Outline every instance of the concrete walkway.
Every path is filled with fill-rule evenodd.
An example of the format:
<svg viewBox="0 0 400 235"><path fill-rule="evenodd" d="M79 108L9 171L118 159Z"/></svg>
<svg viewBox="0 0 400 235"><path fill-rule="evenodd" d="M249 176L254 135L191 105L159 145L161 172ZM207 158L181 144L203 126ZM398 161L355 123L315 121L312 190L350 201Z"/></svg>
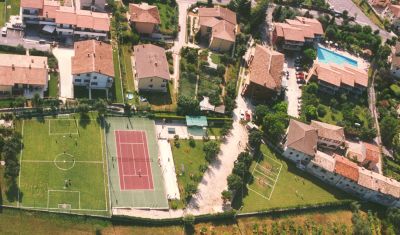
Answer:
<svg viewBox="0 0 400 235"><path fill-rule="evenodd" d="M216 160L210 165L198 187L198 192L193 197L189 203L187 208L186 213L195 215L223 212L224 210L223 202L221 198L221 194L223 190L227 189L227 178L231 173L238 154L245 150L248 140L248 134L245 128L240 122L240 111L243 110L252 109L251 105L246 102L240 94L236 99L237 107L234 111L233 120L233 128L230 134L226 138L225 142L221 144L220 152ZM241 88L238 93L241 94Z"/></svg>
<svg viewBox="0 0 400 235"><path fill-rule="evenodd" d="M60 74L60 98L74 98L73 84L73 80L71 66L71 59L74 54L74 50L69 48L60 48L56 47L58 48L54 48L52 52L57 59L58 61L59 70Z"/></svg>

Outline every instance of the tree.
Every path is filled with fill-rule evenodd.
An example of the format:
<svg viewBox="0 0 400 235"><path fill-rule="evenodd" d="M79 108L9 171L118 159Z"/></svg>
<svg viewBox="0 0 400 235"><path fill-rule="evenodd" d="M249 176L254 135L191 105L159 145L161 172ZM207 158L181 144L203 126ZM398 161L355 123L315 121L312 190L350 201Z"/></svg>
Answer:
<svg viewBox="0 0 400 235"><path fill-rule="evenodd" d="M179 115L194 115L199 114L200 110L199 105L199 101L196 99L189 97L181 95L182 96L179 96L177 105L178 105L177 111Z"/></svg>
<svg viewBox="0 0 400 235"><path fill-rule="evenodd" d="M95 105L94 105L96 110L97 110L99 116L102 116L106 114L107 112L107 103L102 99L100 99L96 101Z"/></svg>
<svg viewBox="0 0 400 235"><path fill-rule="evenodd" d="M263 123L263 130L265 133L268 139L269 139L276 142L280 140L281 137L285 132L288 121L287 114L285 113L279 112L277 113L268 113L265 117Z"/></svg>
<svg viewBox="0 0 400 235"><path fill-rule="evenodd" d="M40 107L42 104L42 100L39 94L37 93L35 93L32 99L32 105L35 107Z"/></svg>
<svg viewBox="0 0 400 235"><path fill-rule="evenodd" d="M258 152L260 150L260 146L262 142L263 133L261 131L257 130L252 130L249 135L249 145L253 148L255 152Z"/></svg>
<svg viewBox="0 0 400 235"><path fill-rule="evenodd" d="M197 186L192 182L190 182L185 185L185 191L186 197L188 200L191 196L192 195L196 193L197 191Z"/></svg>
<svg viewBox="0 0 400 235"><path fill-rule="evenodd" d="M266 14L268 7L268 0L262 0L258 1L256 6L251 10L250 25L250 30L253 35L256 34L258 35L260 31L259 30L260 24L261 26L264 22L266 18Z"/></svg>
<svg viewBox="0 0 400 235"><path fill-rule="evenodd" d="M221 138L222 137L224 137L228 135L231 129L232 125L230 124L224 124L220 131Z"/></svg>
<svg viewBox="0 0 400 235"><path fill-rule="evenodd" d="M232 174L228 176L227 181L228 185L228 189L232 191L236 191L242 188L243 182L242 178L235 174Z"/></svg>
<svg viewBox="0 0 400 235"><path fill-rule="evenodd" d="M248 171L248 168L245 163L240 161L236 161L234 165L234 167L232 171L232 173L237 175L243 178L244 178Z"/></svg>
<svg viewBox="0 0 400 235"><path fill-rule="evenodd" d="M232 196L233 196L231 191L227 190L223 190L225 191L222 191L221 195L221 199L222 199L224 204L227 202L232 200Z"/></svg>
<svg viewBox="0 0 400 235"><path fill-rule="evenodd" d="M314 60L316 59L317 54L315 49L311 48L306 48L308 49L305 49L303 53L304 53L305 59L308 63L310 63Z"/></svg>
<svg viewBox="0 0 400 235"><path fill-rule="evenodd" d="M254 114L254 122L258 125L262 124L262 122L264 118L267 114L269 111L269 110L268 106L264 105L259 105L257 106L256 106Z"/></svg>
<svg viewBox="0 0 400 235"><path fill-rule="evenodd" d="M206 160L209 162L210 162L215 159L220 150L219 147L218 143L214 141L208 141L210 142L206 142L203 147L203 152L204 150Z"/></svg>
<svg viewBox="0 0 400 235"><path fill-rule="evenodd" d="M88 115L87 114L90 110L90 108L88 104L82 103L78 105L77 110L80 114L82 116Z"/></svg>
<svg viewBox="0 0 400 235"><path fill-rule="evenodd" d="M253 160L252 154L251 156L249 152L241 152L238 156L237 161L244 162L246 164L247 168L249 168Z"/></svg>
<svg viewBox="0 0 400 235"><path fill-rule="evenodd" d="M380 123L380 127L381 131L382 141L386 146L391 147L392 145L394 136L399 132L399 121L395 118L391 116L388 115L383 117Z"/></svg>
<svg viewBox="0 0 400 235"><path fill-rule="evenodd" d="M250 15L251 9L251 2L248 0L233 0L229 2L228 7L231 10L237 13L240 20L243 21L247 21Z"/></svg>
<svg viewBox="0 0 400 235"><path fill-rule="evenodd" d="M307 105L304 109L305 116L307 120L308 121L309 121L313 120L317 118L317 110L315 106L311 105Z"/></svg>

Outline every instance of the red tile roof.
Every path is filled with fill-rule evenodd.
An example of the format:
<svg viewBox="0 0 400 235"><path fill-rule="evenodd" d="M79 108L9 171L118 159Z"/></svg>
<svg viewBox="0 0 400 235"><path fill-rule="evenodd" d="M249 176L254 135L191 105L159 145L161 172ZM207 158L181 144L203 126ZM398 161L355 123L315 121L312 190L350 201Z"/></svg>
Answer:
<svg viewBox="0 0 400 235"><path fill-rule="evenodd" d="M356 182L358 182L359 174L359 168L357 164L340 155L334 154L333 157L334 157L336 161L335 168L335 173L336 173L352 180Z"/></svg>
<svg viewBox="0 0 400 235"><path fill-rule="evenodd" d="M317 147L317 130L309 125L306 124L293 119L291 119L289 124L287 137L286 146L306 154L314 157Z"/></svg>
<svg viewBox="0 0 400 235"><path fill-rule="evenodd" d="M57 14L57 10L58 10L60 6L60 2L56 1L49 0L45 0L42 12L41 11L43 17L55 19Z"/></svg>
<svg viewBox="0 0 400 235"><path fill-rule="evenodd" d="M272 90L276 90L280 89L282 80L282 72L284 64L284 54L272 50L260 45L256 45L254 52L254 56L249 67L250 72L249 77L250 81L259 85L263 86Z"/></svg>
<svg viewBox="0 0 400 235"><path fill-rule="evenodd" d="M161 22L159 12L157 6L153 6L149 5L146 3L142 3L140 4L129 4L130 20L132 22L150 23L155 24L160 24Z"/></svg>
<svg viewBox="0 0 400 235"><path fill-rule="evenodd" d="M236 36L236 23L237 25L236 17L236 13L226 8L220 7L218 6L213 8L200 8L198 12L199 18L199 26L212 27L212 37L218 38L232 42L235 42Z"/></svg>
<svg viewBox="0 0 400 235"><path fill-rule="evenodd" d="M293 20L288 19L283 23L275 23L275 31L278 37L281 37L287 40L291 41L304 42L306 38L313 38L317 35L323 35L323 29L321 24L318 20L302 17L297 17Z"/></svg>
<svg viewBox="0 0 400 235"><path fill-rule="evenodd" d="M20 6L24 8L28 8L43 9L43 0L21 0Z"/></svg>
<svg viewBox="0 0 400 235"><path fill-rule="evenodd" d="M20 55L4 54L0 54L0 86L12 86L16 84L20 84L39 85L45 86L48 80L47 57Z"/></svg>
<svg viewBox="0 0 400 235"><path fill-rule="evenodd" d="M169 68L167 60L164 49L160 47L150 44L141 44L143 45L138 45L134 47L135 66L136 72L136 78L139 79L153 77L158 77L166 80L170 80Z"/></svg>
<svg viewBox="0 0 400 235"><path fill-rule="evenodd" d="M85 41L74 42L74 46L75 54L72 58L72 74L76 75L77 74L90 73L94 72L106 75L114 78L114 68L113 59L112 46L106 43L94 40L87 40Z"/></svg>
<svg viewBox="0 0 400 235"><path fill-rule="evenodd" d="M374 164L378 163L380 159L380 155L381 155L379 147L375 145L363 142L363 153L365 154L365 158L363 162L368 163L366 162L370 162Z"/></svg>

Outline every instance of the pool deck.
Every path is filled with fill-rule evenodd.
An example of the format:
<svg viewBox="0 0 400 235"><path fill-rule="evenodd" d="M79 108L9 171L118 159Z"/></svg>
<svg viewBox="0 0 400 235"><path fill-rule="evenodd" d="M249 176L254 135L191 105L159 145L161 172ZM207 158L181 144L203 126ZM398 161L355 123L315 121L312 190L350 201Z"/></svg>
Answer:
<svg viewBox="0 0 400 235"><path fill-rule="evenodd" d="M332 46L323 46L322 44L318 44L318 48L319 47L326 49L344 56L354 60L357 61L358 68L363 70L367 72L370 66L369 62L368 62L360 57L357 57L347 52L348 51L339 50ZM318 58L315 60L318 61Z"/></svg>

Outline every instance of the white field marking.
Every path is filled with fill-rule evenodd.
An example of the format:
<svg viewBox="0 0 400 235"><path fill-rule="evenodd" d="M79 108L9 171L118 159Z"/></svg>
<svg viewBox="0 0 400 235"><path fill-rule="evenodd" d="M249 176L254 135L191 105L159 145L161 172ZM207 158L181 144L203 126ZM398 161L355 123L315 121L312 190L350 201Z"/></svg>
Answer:
<svg viewBox="0 0 400 235"><path fill-rule="evenodd" d="M78 135L79 133L77 129L77 127L76 120L74 119L44 119L49 121L49 136L56 135ZM51 130L51 121L56 121L54 120L61 121L59 120L66 121L73 121L75 125L76 130L76 134L75 132L57 133L52 133Z"/></svg>
<svg viewBox="0 0 400 235"><path fill-rule="evenodd" d="M78 193L78 206L80 210L81 208L81 202L80 191L76 191L60 190L48 190L48 197L47 204L47 208L50 209L49 206L50 196L50 192L56 192L71 193Z"/></svg>
<svg viewBox="0 0 400 235"><path fill-rule="evenodd" d="M265 167L257 163L257 167L261 167L259 168L263 169L268 172L275 175L275 176L278 174L272 171L273 170L268 169Z"/></svg>
<svg viewBox="0 0 400 235"><path fill-rule="evenodd" d="M263 180L262 178L254 176L254 178L258 180L262 180L263 183L271 187L271 188L274 186L268 183L268 182Z"/></svg>
<svg viewBox="0 0 400 235"><path fill-rule="evenodd" d="M279 178L280 173L282 168L282 163L278 162L280 165L279 172L278 172L276 180L273 186L272 190L270 194L269 199L270 201L273 192L275 188L277 182ZM270 158L273 160L275 159Z"/></svg>
<svg viewBox="0 0 400 235"><path fill-rule="evenodd" d="M30 209L45 210L58 210L61 209L57 207L57 208L40 207L29 207L21 206L20 208L26 209ZM109 210L105 210L89 209L83 209L85 208L77 209L72 209L72 208L69 210L74 211L80 211L97 212L106 212Z"/></svg>
<svg viewBox="0 0 400 235"><path fill-rule="evenodd" d="M271 180L275 182L277 180L275 179L274 179L271 177L265 174L259 170L255 169L253 172L253 173L256 172L257 172L263 176L270 179ZM256 167L254 168L257 168L257 164Z"/></svg>
<svg viewBox="0 0 400 235"><path fill-rule="evenodd" d="M129 175L124 175L124 178L126 176L130 177L143 176L148 176L150 175L140 174L141 175L137 174L127 174Z"/></svg>
<svg viewBox="0 0 400 235"><path fill-rule="evenodd" d="M116 135L118 140L119 141L115 140L117 148L117 160L119 176L120 182L122 177L123 188L125 191L125 187L124 174L123 166L121 164L121 173L120 171L120 166L119 168L120 161L119 163L118 158L122 159L122 156L119 155L122 154L122 151L119 151L118 152L118 147L119 149L120 150L122 150L119 147L121 147L118 144L120 140L119 131L113 131L118 134ZM120 185L121 187L121 182Z"/></svg>
<svg viewBox="0 0 400 235"><path fill-rule="evenodd" d="M18 181L18 186L17 205L19 208L20 201L20 197L21 181L22 164L23 148L23 144L24 128L24 119L22 123L21 138L21 143L20 160L20 165Z"/></svg>
<svg viewBox="0 0 400 235"><path fill-rule="evenodd" d="M247 187L248 189L254 192L260 196L267 200L271 200L269 199L255 190L251 189L248 185Z"/></svg>
<svg viewBox="0 0 400 235"><path fill-rule="evenodd" d="M22 162L39 163L58 163L73 162L69 160L70 161L63 161L61 160L57 161L53 160L55 161L45 160L22 160ZM104 162L98 161L73 161L76 163L87 163L92 164L90 163L95 164L101 164Z"/></svg>
<svg viewBox="0 0 400 235"><path fill-rule="evenodd" d="M104 190L105 202L106 210L108 210L107 195L107 186L106 178L105 174L107 173L107 169L105 172L105 167L104 160L105 162L104 156L104 152L103 145L104 145L102 133L100 125L99 127L100 136L101 144L101 152L102 156L103 172L103 178Z"/></svg>

